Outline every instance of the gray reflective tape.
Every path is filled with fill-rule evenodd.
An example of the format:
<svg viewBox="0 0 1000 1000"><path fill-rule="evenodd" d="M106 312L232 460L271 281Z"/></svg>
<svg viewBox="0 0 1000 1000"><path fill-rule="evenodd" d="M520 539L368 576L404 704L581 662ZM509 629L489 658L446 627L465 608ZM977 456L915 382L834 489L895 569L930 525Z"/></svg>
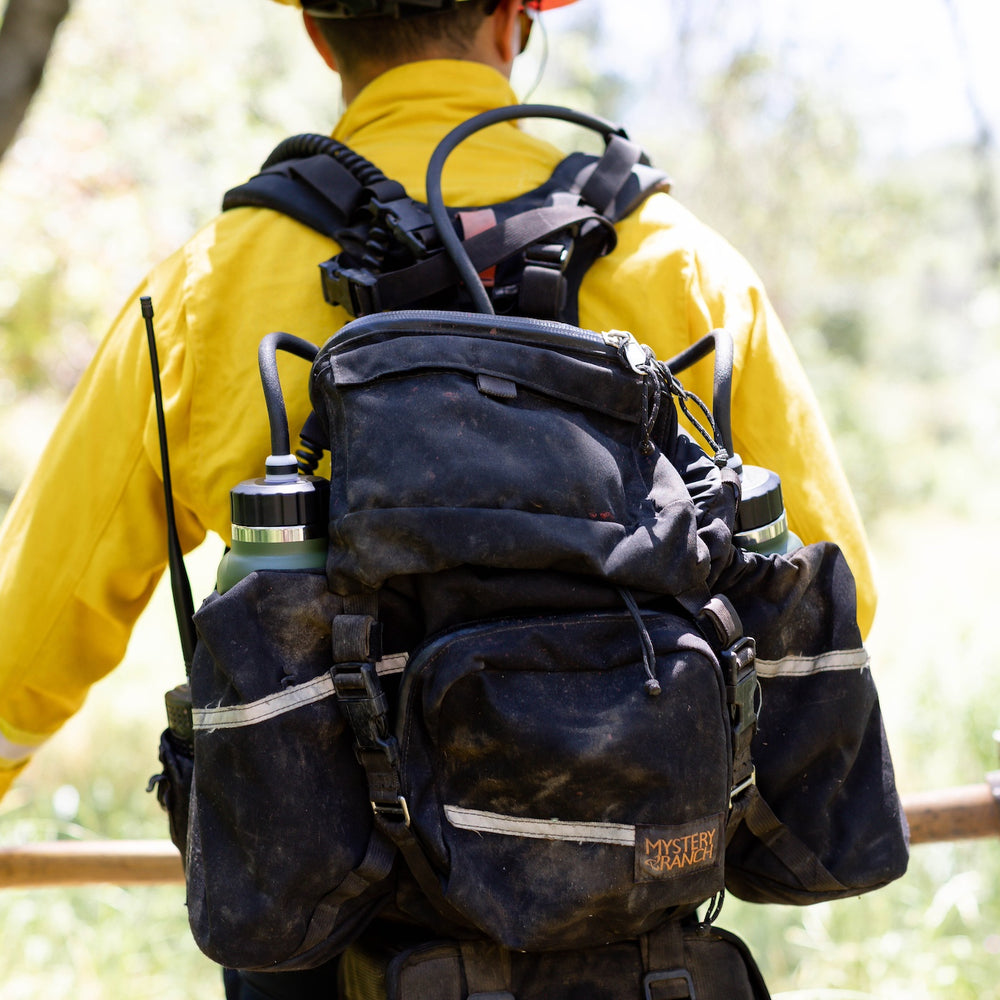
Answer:
<svg viewBox="0 0 1000 1000"><path fill-rule="evenodd" d="M573 822L517 817L449 805L445 805L445 816L454 827L480 833L489 833L558 841L596 843L635 847L636 828L631 825L590 822Z"/></svg>
<svg viewBox="0 0 1000 1000"><path fill-rule="evenodd" d="M803 677L825 672L869 669L870 658L866 648L855 649L826 652L813 657L799 656L788 656L778 660L756 660L755 666L758 676L769 678L792 677Z"/></svg>
<svg viewBox="0 0 1000 1000"><path fill-rule="evenodd" d="M383 676L402 673L408 661L408 654L406 652L387 656L376 662L376 671L379 676Z"/></svg>
<svg viewBox="0 0 1000 1000"><path fill-rule="evenodd" d="M331 674L324 674L311 681L284 689L276 693L246 704L192 709L193 729L202 732L251 726L265 722L291 711L316 703L334 695L335 691ZM402 672L407 662L407 653L387 657L375 664L378 674L382 675Z"/></svg>
<svg viewBox="0 0 1000 1000"><path fill-rule="evenodd" d="M36 744L30 744L15 742L9 739L0 732L0 767L12 767L21 764L31 756L45 740L41 740Z"/></svg>
<svg viewBox="0 0 1000 1000"><path fill-rule="evenodd" d="M293 686L253 702L240 705L210 708L194 708L191 713L194 731L210 731L221 729L237 728L259 724L289 712L325 699L334 694L334 683L331 674L324 674L306 683Z"/></svg>

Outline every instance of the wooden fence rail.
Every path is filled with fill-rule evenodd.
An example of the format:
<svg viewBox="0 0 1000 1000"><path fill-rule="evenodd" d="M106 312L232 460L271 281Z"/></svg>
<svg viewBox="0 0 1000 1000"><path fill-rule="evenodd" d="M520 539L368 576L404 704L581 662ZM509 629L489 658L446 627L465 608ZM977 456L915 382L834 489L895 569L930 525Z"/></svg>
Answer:
<svg viewBox="0 0 1000 1000"><path fill-rule="evenodd" d="M114 840L110 841L55 841L0 848L0 888L34 888L106 883L121 885L151 885L183 882L183 874L179 854L169 840ZM992 772L984 783L904 796L903 802L910 828L912 845L1000 836L1000 772Z"/></svg>

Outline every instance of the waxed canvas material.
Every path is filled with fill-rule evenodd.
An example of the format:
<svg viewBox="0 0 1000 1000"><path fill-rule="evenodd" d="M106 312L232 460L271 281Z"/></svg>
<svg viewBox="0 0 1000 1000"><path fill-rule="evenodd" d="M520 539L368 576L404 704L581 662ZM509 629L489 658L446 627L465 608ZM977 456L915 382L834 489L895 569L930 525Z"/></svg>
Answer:
<svg viewBox="0 0 1000 1000"><path fill-rule="evenodd" d="M725 685L714 653L683 619L665 613L642 616L656 656L655 673L663 689L658 697L647 693L639 625L624 611L501 620L454 629L412 655L402 689L398 732L405 794L413 827L438 873L446 901L477 931L510 948L522 950L586 947L640 935L683 907L691 908L723 888L724 824L733 772Z"/></svg>
<svg viewBox="0 0 1000 1000"><path fill-rule="evenodd" d="M574 952L514 953L482 941L431 940L400 946L400 933L389 926L379 927L379 934L368 934L349 948L341 961L339 984L340 1000L464 1000L475 996L497 1000L674 1000L768 1000L769 994L760 972L741 939L723 929L684 925L670 928L670 940L661 943L654 934L631 941Z"/></svg>
<svg viewBox="0 0 1000 1000"><path fill-rule="evenodd" d="M766 557L738 550L720 584L740 614L745 629L756 638L761 704L752 748L757 784L737 807L732 826L736 829L726 854L726 887L748 901L801 904L856 895L885 885L905 873L908 860L908 830L898 794L874 679L856 622L856 596L853 576L840 550L829 542L802 547L787 557ZM780 824L761 829L759 813L750 812L758 795Z"/></svg>
<svg viewBox="0 0 1000 1000"><path fill-rule="evenodd" d="M383 880L344 900L337 892L361 865L369 848L373 826L363 771L354 756L353 739L329 684L326 696L322 686L329 677L331 620L341 611L341 601L329 592L322 573L265 571L251 574L222 595L212 594L195 616L200 640L191 672L195 758L185 862L189 919L197 945L214 960L231 968L284 969L318 965L346 946L384 902L390 887ZM220 713L227 709L245 710L249 716L238 725ZM294 696L301 691L301 704L274 702L274 695ZM199 720L199 710L210 710L219 721Z"/></svg>

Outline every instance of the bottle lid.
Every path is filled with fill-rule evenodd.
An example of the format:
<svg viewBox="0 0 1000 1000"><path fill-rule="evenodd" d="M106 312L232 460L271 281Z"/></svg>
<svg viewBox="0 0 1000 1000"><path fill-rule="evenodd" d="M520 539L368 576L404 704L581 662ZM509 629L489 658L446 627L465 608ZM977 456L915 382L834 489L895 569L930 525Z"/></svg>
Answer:
<svg viewBox="0 0 1000 1000"><path fill-rule="evenodd" d="M763 527L779 519L784 514L784 507L780 477L771 470L756 466L744 465L741 480L741 499L737 516L736 530L741 533Z"/></svg>
<svg viewBox="0 0 1000 1000"><path fill-rule="evenodd" d="M254 528L289 527L314 527L325 533L329 515L329 482L320 476L299 476L289 482L275 482L265 477L243 481L230 491L232 524Z"/></svg>

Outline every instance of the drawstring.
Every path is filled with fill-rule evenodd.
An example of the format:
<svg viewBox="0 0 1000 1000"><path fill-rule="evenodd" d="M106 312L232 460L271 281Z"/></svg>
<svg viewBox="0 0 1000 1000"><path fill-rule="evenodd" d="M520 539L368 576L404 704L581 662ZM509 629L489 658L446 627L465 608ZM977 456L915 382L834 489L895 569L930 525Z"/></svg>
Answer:
<svg viewBox="0 0 1000 1000"><path fill-rule="evenodd" d="M638 628L640 636L644 666L647 677L644 686L647 693L651 696L658 696L661 692L662 688L654 673L655 661L655 652L652 641L642 619L640 611L634 598L630 592L623 588L617 588L620 595L633 618Z"/></svg>
<svg viewBox="0 0 1000 1000"><path fill-rule="evenodd" d="M713 453L715 463L721 467L726 465L730 456L724 445L711 412L705 403L694 393L684 388L677 378L664 363L658 361L656 365L661 377L678 400L679 407L692 426L704 439ZM696 405L707 422L708 430L691 411L687 404L690 400Z"/></svg>
<svg viewBox="0 0 1000 1000"><path fill-rule="evenodd" d="M709 928L718 918L722 910L725 897L725 889L723 888L713 895L708 902L708 908L703 919L698 924L703 928Z"/></svg>

